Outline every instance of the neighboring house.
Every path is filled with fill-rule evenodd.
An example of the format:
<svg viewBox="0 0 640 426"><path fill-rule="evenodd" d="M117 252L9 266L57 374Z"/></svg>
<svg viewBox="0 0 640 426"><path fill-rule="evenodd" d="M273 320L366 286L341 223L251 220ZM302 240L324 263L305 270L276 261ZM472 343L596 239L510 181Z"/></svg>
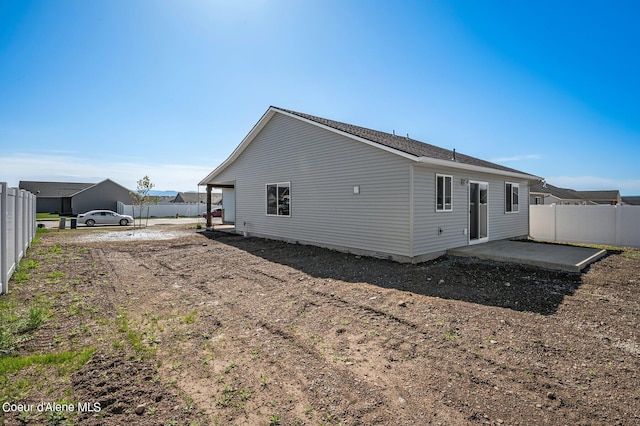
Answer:
<svg viewBox="0 0 640 426"><path fill-rule="evenodd" d="M179 192L173 200L172 203L206 203L207 193L185 192ZM222 197L222 193L212 193L212 205L220 204Z"/></svg>
<svg viewBox="0 0 640 426"><path fill-rule="evenodd" d="M622 199L622 203L628 205L640 205L640 196L623 196Z"/></svg>
<svg viewBox="0 0 640 426"><path fill-rule="evenodd" d="M571 189L560 188L545 182L532 182L530 189L530 205L549 205L553 204L566 205L579 205L594 204L584 199L577 193L578 192Z"/></svg>
<svg viewBox="0 0 640 426"><path fill-rule="evenodd" d="M131 198L128 189L106 178L103 182L95 183L54 182L20 181L19 185L20 189L25 189L36 195L36 211L40 213L54 213L74 215L96 209L103 209L116 210L117 202L120 201L127 204L131 203Z"/></svg>
<svg viewBox="0 0 640 426"><path fill-rule="evenodd" d="M584 199L589 201L595 204L603 204L614 205L621 204L622 200L619 190L601 190L599 191L574 191L577 193Z"/></svg>
<svg viewBox="0 0 640 426"><path fill-rule="evenodd" d="M621 203L622 199L618 190L594 191L577 191L572 189L560 188L544 182L533 182L530 188L530 204L535 205L541 204L548 205L552 204L565 205L585 205L608 204L616 205Z"/></svg>
<svg viewBox="0 0 640 426"><path fill-rule="evenodd" d="M175 199L175 196L156 195L158 196L151 196L152 203L155 204L162 204L173 203Z"/></svg>
<svg viewBox="0 0 640 426"><path fill-rule="evenodd" d="M270 107L227 160L200 182L209 192L214 188L222 189L226 219L231 208L237 232L258 236L331 248L343 251L403 261L417 262L441 255L450 248L494 240L528 236L529 232L529 184L542 178L513 169L400 136L274 107Z"/></svg>

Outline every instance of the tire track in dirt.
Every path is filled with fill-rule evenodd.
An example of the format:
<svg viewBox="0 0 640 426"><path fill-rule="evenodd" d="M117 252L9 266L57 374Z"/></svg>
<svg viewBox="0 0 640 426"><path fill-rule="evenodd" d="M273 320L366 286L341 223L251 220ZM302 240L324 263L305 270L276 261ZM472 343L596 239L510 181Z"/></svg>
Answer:
<svg viewBox="0 0 640 426"><path fill-rule="evenodd" d="M291 276L283 278L272 271L265 272L250 266L248 273L244 273L243 266L246 262L241 261L232 265L226 264L225 269L233 269L234 290L249 294L258 294L262 299L264 310L257 310L254 306L255 301L248 298L240 298L232 304L221 303L217 308L221 317L239 321L248 321L260 330L266 330L270 336L257 339L251 344L260 346L269 340L276 340L277 353L271 353L269 364L276 364L281 377L289 377L289 381L295 381L299 394L304 394L312 406L324 407L335 418L359 419L365 423L375 422L375 416L367 416L375 410L383 406L392 411L396 424L415 424L415 410L410 417L405 417L402 405L407 404L407 400L398 396L397 385L384 383L382 375L377 381L381 383L369 383L370 379L366 375L354 374L352 365L342 365L331 361L314 346L308 344L296 334L286 330L291 325L286 318L281 321L273 320L272 306L282 306L287 303L288 291L281 292L283 286L290 282ZM442 413L452 410L439 403L420 401L420 408L424 413L423 421L427 421L435 412ZM218 291L210 289L211 284L194 284L197 289L211 297L219 297ZM443 417L451 420L463 421L455 411ZM183 270L178 261L172 265L171 270ZM266 281L255 282L255 274L262 276ZM279 354L283 354L289 361L281 363ZM291 359L294 365L303 365L305 369L292 368ZM314 300L308 300L307 307L315 305ZM306 388L307 383L313 384ZM426 404L432 407L426 409Z"/></svg>
<svg viewBox="0 0 640 426"><path fill-rule="evenodd" d="M432 373L430 379L436 383L429 392L416 399L421 401L433 399L434 395L440 398L444 404L468 415L470 420L477 419L486 420L486 415L478 410L478 404L471 410L469 401L454 401L440 389L450 387L451 377L458 377L457 383L467 383L485 390L471 403L484 404L487 399L494 398L504 379L508 381L521 375L521 371L510 367L496 365L491 359L464 351L459 356L471 363L485 365L478 373L470 372L464 364L450 364L437 354L438 348L434 350L423 350L410 356L421 362L429 359L433 367L437 366L437 373ZM332 306L337 315L345 316L347 312L351 312L351 318L358 318L363 312L387 319L387 325L400 326L403 330L394 330L394 335L401 335L405 338L380 341L379 347L389 349L397 355L381 354L377 356L387 357L390 362L402 360L400 348L416 347L416 342L424 341L432 338L432 333L421 329L417 324L373 307L340 299L333 293L310 290L309 292L325 299L323 304L308 298L302 290L300 298L304 307ZM520 390L514 393L521 395L516 398L513 392L500 397L501 401L510 400L509 409L521 402L523 393L530 396L524 400L534 401L540 399L539 390L540 386L549 388L553 385L557 385L558 381L550 378L544 383L523 383ZM261 275L273 278L274 283L271 287L275 288L288 281L269 272ZM405 365L393 370L408 370L412 372L420 368L417 362L411 367ZM414 373L396 373L396 375L404 375L409 380ZM268 288L266 283L255 283L263 289ZM399 390L399 393L406 395L410 392ZM482 378L480 374L488 375L490 379ZM285 301L281 296L278 305ZM250 280L250 274L243 277ZM557 408L561 403L554 404ZM499 376L501 381L495 380ZM253 268L251 272L257 272Z"/></svg>
<svg viewBox="0 0 640 426"><path fill-rule="evenodd" d="M170 295L187 300L205 314L219 318L229 341L221 353L222 359L232 360L254 348L264 348L265 357L260 356L250 368L238 367L237 383L240 387L250 371L269 370L284 392L296 395L300 400L326 409L325 413L338 413L351 421L372 422L393 419L394 423L439 422L445 424L519 419L513 412L526 413L526 419L540 423L554 420L570 423L584 419L576 411L585 406L566 381L582 380L580 374L559 370L548 363L559 359L566 350L559 340L548 339L545 335L562 336L561 316L536 316L528 313L431 298L417 294L409 301L411 318L398 306L396 297L406 299L406 293L365 283L344 282L328 278L317 278L284 264L272 263L233 247L210 244L206 247L196 245L180 247L180 253L149 250L143 263L163 287L178 286ZM518 354L506 351L513 328L523 328L521 340L512 343L528 355L522 359L538 360L526 366L520 362ZM353 412L339 402L350 395L348 388L364 385L365 389L354 397ZM459 343L460 339L474 339L483 344L477 351ZM234 413L230 420L249 423L254 420L265 420ZM369 328L390 332L367 335L359 322L369 321ZM468 323L484 324L485 336L470 330ZM565 306L571 310L584 303L574 296ZM515 323L500 326L499 319L513 316ZM374 372L366 363L391 366ZM302 415L300 406L289 409L288 415ZM179 380L184 383L197 374L190 371ZM249 401L246 409L265 409ZM331 360L352 355L354 361ZM459 326L468 334L455 336ZM194 258L207 259L207 263L193 262ZM488 342L495 334L499 343ZM369 293L378 299L367 302ZM341 396L340 401L332 396L331 391ZM485 313L486 319L479 317L478 310ZM213 372L220 370L221 365L216 363ZM370 403L362 402L371 394ZM308 371L320 371L317 377ZM323 351L322 340L329 349ZM428 417L437 412L441 417Z"/></svg>
<svg viewBox="0 0 640 426"><path fill-rule="evenodd" d="M274 274L273 269L268 272L260 271L253 267L248 273L244 273L243 266L246 262L239 262L231 267L239 278L244 278L243 283L249 283L250 288L242 288L243 292L258 292L262 294L269 293L270 298L264 301L264 306L284 306L287 302L288 291L282 288L282 283L288 283L292 276L297 274L290 271L284 271L288 278L282 278ZM326 293L311 290L311 294L320 297L323 302L317 303L308 297L304 291L300 291L298 296L303 299L305 307L314 306L332 307L333 315L344 316L348 312L352 312L352 319L363 314L369 314L387 319L383 328L400 325L405 328L414 329L418 326L414 323L399 318L387 312L378 310L369 306L358 305L354 308L344 301ZM396 362L402 359L401 349L413 348L415 353L416 341L421 341L415 338L409 339L379 339L379 345L373 344L373 347L378 346L389 350L385 355L378 351L366 357L376 356L385 358L391 362ZM381 388L386 389L384 398L388 405L391 401L402 401L402 404L407 404L407 394L416 394L415 390L404 390L398 382L397 378L387 379L388 374L375 374L375 381L381 382ZM301 339L295 340L290 333L283 333L282 327L271 325L263 319L270 314L270 311L263 313L258 324L281 336L286 335L285 340L300 346ZM412 398L408 400L424 405L424 401L433 401L435 396L440 400L440 394L432 395L447 379L439 378L436 390L430 390L429 394L422 398ZM440 407L434 407L429 411L441 413L452 410L446 408L447 402L450 406L450 400L445 400ZM443 366L443 360L435 355L429 355L432 365L438 365ZM371 372L360 371L358 375L363 380L371 380ZM268 282L257 282L254 278L255 272L266 278ZM249 308L244 310L241 316L249 318L254 310ZM455 417L458 411L465 411L458 407L451 406L456 414L447 414L450 419ZM461 375L458 366L452 366L456 369L445 374L454 374ZM402 374L395 371L404 369L400 367L393 370L395 375ZM407 335L408 330L401 330L400 335ZM327 355L317 354L324 359L328 362ZM351 371L360 369L358 367L350 367ZM387 364L387 369L392 370L391 364ZM290 323L294 318L284 319ZM403 374L411 377L413 373ZM421 358L428 358L424 353ZM250 306L255 305L251 301Z"/></svg>
<svg viewBox="0 0 640 426"><path fill-rule="evenodd" d="M312 295L318 296L322 299L320 303L313 299L309 298L305 292L305 285L301 283L299 295L303 304L303 311L309 307L317 307L321 306L326 309L328 306L332 306L333 314L343 316L348 312L357 312L351 317L357 317L363 314L371 314L377 317L381 317L388 320L383 328L387 326L398 324L406 328L414 329L418 326L411 322L395 316L389 313L369 306L356 304L355 308L344 301L328 294L318 291L307 291ZM240 263L235 269L236 273L243 278L245 283L250 283L252 291L265 295L261 291L274 290L278 296L276 301L272 298L264 301L264 305L281 306L286 304L286 290L282 288L282 283L287 283L288 279L284 279L279 276L275 276L273 272L265 273L261 271L263 276L271 278L274 283L255 282L251 282L252 275L239 273L242 269ZM398 400L403 401L402 404L407 404L407 400L406 396L411 393L415 393L414 389L409 391L401 389L397 379L391 380L387 380L384 374L377 374L374 380L383 383L379 386L383 389L389 389L385 393L385 401L389 404L393 405L393 400ZM378 346L399 352L401 348L406 349L406 347L415 348L416 346L415 342L421 340L414 337L413 338L397 340L390 342L391 339L381 340L379 345L374 344L373 347ZM258 322L258 324L269 328L269 330L282 336L286 335L285 340L289 340L294 341L297 346L305 343L300 339L296 339L289 333L284 333L280 326L275 327L264 321L264 314L262 317L262 323ZM424 407L424 401L432 401L434 396L432 391L428 398L414 398L413 400ZM384 355L378 352L379 357L384 356L392 362L398 361L403 358L398 355ZM358 375L363 380L372 380L371 373L364 369ZM429 411L442 413L450 410L443 405L438 407L434 407ZM432 364L440 364L442 367L442 359L434 355L429 355L432 359ZM250 315L251 310L245 309L244 315L245 317ZM349 371L358 370L360 367L349 367ZM463 411L458 407L450 407L457 411ZM407 330L401 330L400 334L407 334ZM454 373L460 375L457 371L459 368L454 371L447 374ZM251 273L259 272L252 268ZM329 357L325 355L319 355L326 359ZM456 416L448 414L450 419ZM428 352L422 355L423 360ZM290 318L284 321L292 321L292 318ZM287 275L295 275L288 272L287 270ZM439 392L435 397L440 398ZM440 382L444 381L446 384L446 380L441 379ZM306 345L307 349L312 346ZM313 348L318 354L317 349ZM391 369L390 364L387 368ZM408 373L409 376L414 373ZM398 395L404 395L404 398ZM446 399L443 404L447 403Z"/></svg>

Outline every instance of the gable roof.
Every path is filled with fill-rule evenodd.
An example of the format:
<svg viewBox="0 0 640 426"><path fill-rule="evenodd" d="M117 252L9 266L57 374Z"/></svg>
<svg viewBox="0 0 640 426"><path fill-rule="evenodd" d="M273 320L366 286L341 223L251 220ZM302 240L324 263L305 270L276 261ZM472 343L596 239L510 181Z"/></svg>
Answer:
<svg viewBox="0 0 640 426"><path fill-rule="evenodd" d="M402 136L387 133L354 125L277 107L271 106L227 160L226 160L204 179L198 185L205 185L238 157L276 113L286 115L370 145L421 163L428 163L457 168L469 169L500 174L516 176L532 180L541 180L541 178L518 170L499 165L494 163L446 149Z"/></svg>
<svg viewBox="0 0 640 426"><path fill-rule="evenodd" d="M596 204L609 204L614 201L621 201L619 190L606 190L584 191L579 191L571 189L556 187L547 183L543 184L542 182L533 182L530 186L530 194L538 193L549 194L563 200L580 200L589 201Z"/></svg>
<svg viewBox="0 0 640 426"><path fill-rule="evenodd" d="M172 202L179 203L181 202L186 203L206 203L207 195L206 193L186 192L179 192L174 198ZM212 204L219 204L222 199L222 193L212 193Z"/></svg>
<svg viewBox="0 0 640 426"><path fill-rule="evenodd" d="M542 182L535 182L530 185L530 194L537 193L550 194L560 199L569 200L582 200L583 198L577 191L570 189L556 187L548 183L543 184Z"/></svg>
<svg viewBox="0 0 640 426"><path fill-rule="evenodd" d="M97 183L60 182L30 181L19 181L19 188L27 190L38 197L45 198L65 198L72 197L82 192L105 183L110 182L117 186L118 186L127 191L130 191L128 189L110 179L106 179Z"/></svg>
<svg viewBox="0 0 640 426"><path fill-rule="evenodd" d="M94 183L61 182L28 181L19 181L19 188L24 189L42 198L61 198L70 197L77 193L95 185Z"/></svg>
<svg viewBox="0 0 640 426"><path fill-rule="evenodd" d="M618 190L598 190L594 191L575 191L584 199L588 199L593 201L599 204L608 204L615 201L616 202L621 201L620 194Z"/></svg>

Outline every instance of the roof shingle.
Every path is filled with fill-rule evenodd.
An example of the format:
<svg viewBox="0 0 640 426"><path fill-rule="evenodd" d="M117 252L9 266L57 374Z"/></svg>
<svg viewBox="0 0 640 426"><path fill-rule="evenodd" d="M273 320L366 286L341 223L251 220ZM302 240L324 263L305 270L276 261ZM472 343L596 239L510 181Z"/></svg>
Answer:
<svg viewBox="0 0 640 426"><path fill-rule="evenodd" d="M523 174L529 174L524 172L460 153L455 152L455 160L453 160L453 151L402 136L396 135L319 117L274 106L273 108L323 125L378 144L418 157L427 157L442 160L446 160L455 161L459 163L505 171Z"/></svg>
<svg viewBox="0 0 640 426"><path fill-rule="evenodd" d="M19 181L19 189L24 189L42 198L51 197L57 198L64 197L70 197L79 192L95 185L95 183L58 182L26 181Z"/></svg>

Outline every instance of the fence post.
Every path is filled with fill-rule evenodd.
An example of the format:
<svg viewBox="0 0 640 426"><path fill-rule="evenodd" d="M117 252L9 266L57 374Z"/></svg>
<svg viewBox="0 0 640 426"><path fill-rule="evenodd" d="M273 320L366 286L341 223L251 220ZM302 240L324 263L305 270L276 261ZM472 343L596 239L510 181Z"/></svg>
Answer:
<svg viewBox="0 0 640 426"><path fill-rule="evenodd" d="M22 215L21 209L22 205L20 190L15 189L14 216L13 225L14 223L14 228L13 232L14 236L14 260L15 268L17 268L19 263L22 256L21 234L20 229L22 222L21 214Z"/></svg>
<svg viewBox="0 0 640 426"><path fill-rule="evenodd" d="M4 294L8 292L8 261L7 226L8 214L7 209L8 197L7 182L0 182L0 294Z"/></svg>
<svg viewBox="0 0 640 426"><path fill-rule="evenodd" d="M553 216L553 241L557 241L557 208L556 210L557 204L554 203L550 206L552 206Z"/></svg>
<svg viewBox="0 0 640 426"><path fill-rule="evenodd" d="M615 205L615 241L617 246L621 246L623 238L622 225L623 224L622 217L622 205Z"/></svg>

